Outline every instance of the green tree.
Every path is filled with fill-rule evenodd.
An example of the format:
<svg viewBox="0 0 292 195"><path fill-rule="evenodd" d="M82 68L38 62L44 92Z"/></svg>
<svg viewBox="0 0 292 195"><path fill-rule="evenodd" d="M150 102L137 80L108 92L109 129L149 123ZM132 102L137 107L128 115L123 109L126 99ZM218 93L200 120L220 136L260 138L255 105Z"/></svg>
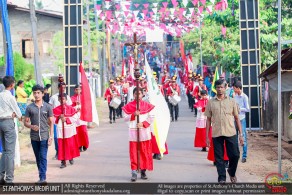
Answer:
<svg viewBox="0 0 292 195"><path fill-rule="evenodd" d="M14 76L16 81L21 80L28 81L32 79L34 79L34 68L33 64L28 63L22 56L20 53L16 52L13 53L14 65ZM4 56L0 57L0 66L3 66L4 64Z"/></svg>
<svg viewBox="0 0 292 195"><path fill-rule="evenodd" d="M50 54L53 56L53 60L55 65L58 66L60 73L64 74L64 32L62 31L58 31L60 32L55 33L52 40L52 46L49 50Z"/></svg>

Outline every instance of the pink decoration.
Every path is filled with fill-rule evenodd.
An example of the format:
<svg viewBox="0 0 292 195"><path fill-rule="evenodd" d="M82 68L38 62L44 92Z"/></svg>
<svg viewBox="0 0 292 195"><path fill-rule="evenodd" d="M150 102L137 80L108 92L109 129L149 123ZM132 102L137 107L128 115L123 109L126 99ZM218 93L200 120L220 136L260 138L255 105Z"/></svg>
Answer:
<svg viewBox="0 0 292 195"><path fill-rule="evenodd" d="M143 8L148 9L149 5L148 3L142 5L145 7Z"/></svg>
<svg viewBox="0 0 292 195"><path fill-rule="evenodd" d="M168 3L169 2L162 2L162 4L164 7L165 9L167 7Z"/></svg>
<svg viewBox="0 0 292 195"><path fill-rule="evenodd" d="M131 5L125 5L126 9L129 10L130 6Z"/></svg>
<svg viewBox="0 0 292 195"><path fill-rule="evenodd" d="M223 36L225 37L226 35L226 27L224 26L223 25L221 31Z"/></svg>
<svg viewBox="0 0 292 195"><path fill-rule="evenodd" d="M206 0L200 0L200 1L204 6L206 4Z"/></svg>
<svg viewBox="0 0 292 195"><path fill-rule="evenodd" d="M218 2L215 6L215 10L219 11L220 9L221 11L222 6L222 2Z"/></svg>
<svg viewBox="0 0 292 195"><path fill-rule="evenodd" d="M125 16L127 17L129 13L129 11L124 11Z"/></svg>
<svg viewBox="0 0 292 195"><path fill-rule="evenodd" d="M192 2L194 6L196 6L198 2L198 0L193 0Z"/></svg>
<svg viewBox="0 0 292 195"><path fill-rule="evenodd" d="M212 14L212 6L211 5L207 7L206 10L209 14Z"/></svg>
<svg viewBox="0 0 292 195"><path fill-rule="evenodd" d="M198 8L200 9L198 10L199 14L202 14L203 10L204 7L202 6Z"/></svg>
<svg viewBox="0 0 292 195"><path fill-rule="evenodd" d="M144 13L144 16L145 18L148 12L148 10L143 10L142 12Z"/></svg>
<svg viewBox="0 0 292 195"><path fill-rule="evenodd" d="M108 20L110 20L112 16L112 11L111 10L107 10L106 12L106 16Z"/></svg>
<svg viewBox="0 0 292 195"><path fill-rule="evenodd" d="M138 8L140 4L134 4L135 7Z"/></svg>
<svg viewBox="0 0 292 195"><path fill-rule="evenodd" d="M96 9L99 10L101 9L101 5L96 5Z"/></svg>
<svg viewBox="0 0 292 195"><path fill-rule="evenodd" d="M177 1L178 0L171 0L174 7L175 8L176 8L178 4Z"/></svg>
<svg viewBox="0 0 292 195"><path fill-rule="evenodd" d="M120 6L121 5L117 4L115 6L117 10L120 10Z"/></svg>
<svg viewBox="0 0 292 195"><path fill-rule="evenodd" d="M222 11L226 10L228 8L228 4L227 0L223 0L221 1L222 3Z"/></svg>

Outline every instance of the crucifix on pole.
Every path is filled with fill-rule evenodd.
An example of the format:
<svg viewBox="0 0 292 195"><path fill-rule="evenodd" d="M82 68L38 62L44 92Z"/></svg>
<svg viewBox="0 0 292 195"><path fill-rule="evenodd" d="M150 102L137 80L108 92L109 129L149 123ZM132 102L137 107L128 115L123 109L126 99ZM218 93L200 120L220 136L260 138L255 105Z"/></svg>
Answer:
<svg viewBox="0 0 292 195"><path fill-rule="evenodd" d="M136 98L136 102L137 102L136 106L136 110L138 111L140 110L139 101L139 87L140 69L138 63L138 48L140 45L144 45L147 43L145 42L137 42L137 35L138 34L134 33L134 42L132 43L127 43L123 44L126 46L130 46L134 47L134 55L135 65L134 70L135 70L134 74L136 83L136 92L137 94L135 98ZM139 128L137 125L137 170L139 173L140 169L140 139L139 132ZM140 122L139 117L139 114L136 118L137 124L141 123Z"/></svg>

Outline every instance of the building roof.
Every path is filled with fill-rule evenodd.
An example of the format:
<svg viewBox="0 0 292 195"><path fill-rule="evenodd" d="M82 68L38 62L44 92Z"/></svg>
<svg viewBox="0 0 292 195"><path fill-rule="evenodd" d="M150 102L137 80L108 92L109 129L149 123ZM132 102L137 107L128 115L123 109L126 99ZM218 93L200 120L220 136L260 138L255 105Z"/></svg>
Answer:
<svg viewBox="0 0 292 195"><path fill-rule="evenodd" d="M281 65L282 73L286 71L284 70L291 70L292 68L292 48L288 49L282 50ZM270 66L263 72L257 77L261 78L265 78L270 75L278 72L278 61L275 62L275 63Z"/></svg>
<svg viewBox="0 0 292 195"><path fill-rule="evenodd" d="M63 17L63 13L55 11L47 10L35 10L35 13L38 14L51 17L62 19ZM21 7L18 6L14 4L10 1L8 0L7 2L7 6L16 10L27 12L28 12L29 14L30 10L29 8Z"/></svg>

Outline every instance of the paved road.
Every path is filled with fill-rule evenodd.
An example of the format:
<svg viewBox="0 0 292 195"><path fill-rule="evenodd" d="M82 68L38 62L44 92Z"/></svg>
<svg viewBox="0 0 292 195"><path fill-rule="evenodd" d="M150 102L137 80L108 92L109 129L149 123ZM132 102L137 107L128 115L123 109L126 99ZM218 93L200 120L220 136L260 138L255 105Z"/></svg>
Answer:
<svg viewBox="0 0 292 195"><path fill-rule="evenodd" d="M54 154L53 147L50 150L48 165L47 182L130 182L130 168L128 150L128 132L127 127L123 119L118 119L115 124L109 124L107 117L107 106L102 106L102 110L101 123L100 127L89 130L90 140L90 148L85 152L81 153L81 157L77 158L73 166L68 166L64 169L59 168L60 162L56 160L51 160ZM168 140L169 154L159 161L157 160L154 161L154 171L148 173L149 180L145 181L138 180L137 182L217 182L217 174L216 169L211 162L206 159L207 153L200 151L200 148L194 148L193 145L195 130L195 119L192 113L187 108L186 102L180 102L180 116L178 121L171 123ZM237 176L239 182L251 182L258 181L257 177L241 170L240 161ZM37 170L35 169L29 173L16 177L15 182L20 181L33 182L38 180Z"/></svg>

